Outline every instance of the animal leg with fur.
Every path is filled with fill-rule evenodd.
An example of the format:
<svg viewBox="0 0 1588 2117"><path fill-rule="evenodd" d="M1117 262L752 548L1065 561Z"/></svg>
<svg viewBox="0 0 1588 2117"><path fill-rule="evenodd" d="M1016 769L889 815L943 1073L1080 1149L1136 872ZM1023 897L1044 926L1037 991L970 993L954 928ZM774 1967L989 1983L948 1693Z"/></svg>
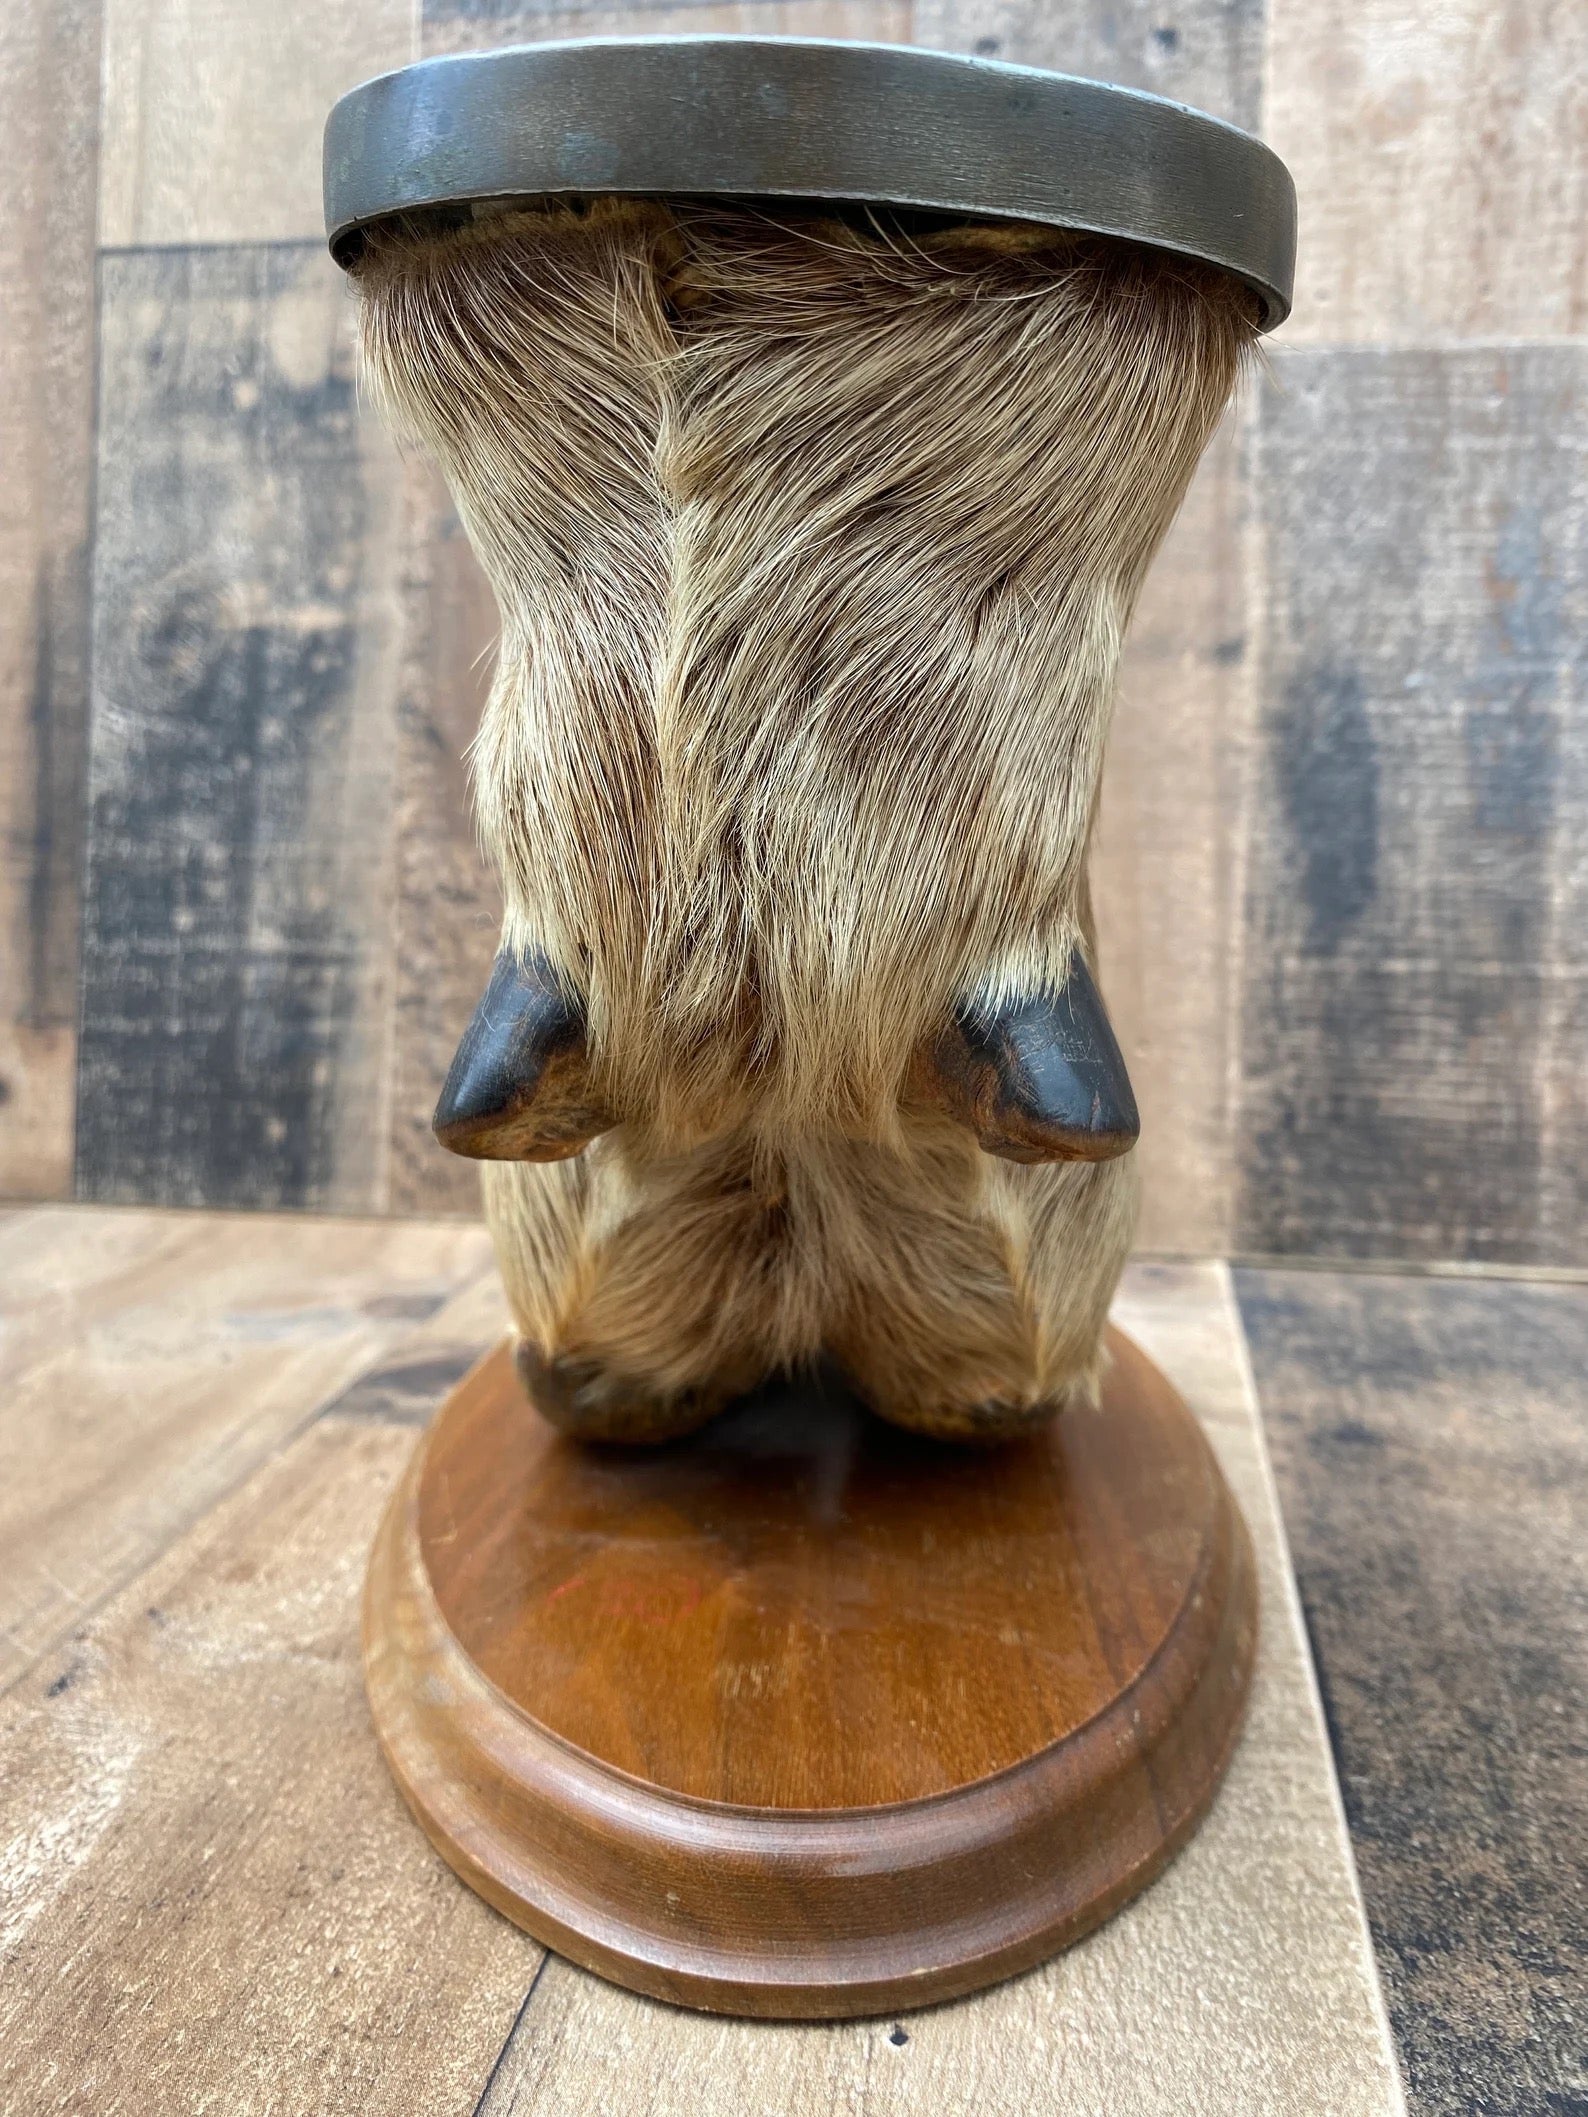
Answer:
<svg viewBox="0 0 1588 2117"><path fill-rule="evenodd" d="M811 1271L797 1253L786 1188L777 1168L741 1137L660 1161L634 1160L621 1136L599 1141L579 1162L485 1164L485 1197L520 1337L519 1368L537 1408L565 1431L597 1441L658 1441L692 1430L774 1369L814 1357L821 1330Z"/></svg>
<svg viewBox="0 0 1588 2117"><path fill-rule="evenodd" d="M400 422L441 460L502 609L502 654L474 757L481 837L505 884L504 954L437 1116L445 1143L488 1161L487 1205L538 1403L574 1432L649 1439L686 1429L774 1367L832 1352L885 1416L961 1438L1020 1430L1096 1379L1108 1298L1128 1248L1135 1111L1091 975L1084 861L1121 643L1141 580L1256 336L1253 297L1212 268L1065 231L604 200L392 225L359 264L366 369Z"/></svg>

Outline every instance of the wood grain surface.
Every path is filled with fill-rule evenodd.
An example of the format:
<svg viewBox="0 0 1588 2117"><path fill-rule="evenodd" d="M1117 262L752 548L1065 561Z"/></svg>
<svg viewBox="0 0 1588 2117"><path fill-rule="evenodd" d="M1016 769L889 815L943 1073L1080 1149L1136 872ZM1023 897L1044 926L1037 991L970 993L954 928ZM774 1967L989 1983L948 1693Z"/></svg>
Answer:
<svg viewBox="0 0 1588 2117"><path fill-rule="evenodd" d="M912 42L912 0L693 0L594 0L594 4L530 0L419 0L421 49L424 55L585 36L688 34L791 35L896 42Z"/></svg>
<svg viewBox="0 0 1588 2117"><path fill-rule="evenodd" d="M104 0L104 139L100 209L102 243L114 247L320 239L323 229L320 144L325 115L336 97L362 79L400 66L415 54L415 0L364 0L328 7L311 0L279 0L264 8L249 0Z"/></svg>
<svg viewBox="0 0 1588 2117"><path fill-rule="evenodd" d="M1141 0L1117 6L1083 0L870 0L698 0L695 5L641 3L538 4L538 0L422 0L422 41L426 53L583 35L718 33L809 36L904 42L1116 81L1194 104L1242 125L1256 125L1261 95L1264 17L1260 0L1193 0L1170 11Z"/></svg>
<svg viewBox="0 0 1588 2117"><path fill-rule="evenodd" d="M284 1242L279 1222L253 1216L94 1214L63 1208L0 1221L0 1542L0 1690L20 1676L291 1435L314 1408L370 1369L370 1364L468 1288L473 1305L460 1316L467 1364L503 1309L484 1231L462 1226L310 1220ZM432 1361L450 1341L441 1337L402 1357Z"/></svg>
<svg viewBox="0 0 1588 2117"><path fill-rule="evenodd" d="M1267 611L1260 764L1247 892L1237 1248L1250 1251L1583 1264L1588 1191L1588 871L1581 854L1588 743L1588 347L1440 351L1280 350L1260 426Z"/></svg>
<svg viewBox="0 0 1588 2117"><path fill-rule="evenodd" d="M1117 82L1189 103L1251 130L1260 125L1265 19L1263 0L1191 0L1168 9L1152 0L1124 0L1124 4L1096 4L1093 0L924 0L914 0L913 40L926 45Z"/></svg>
<svg viewBox="0 0 1588 2117"><path fill-rule="evenodd" d="M1458 338L1534 340L1588 335L1588 10L1572 0L1283 0L1269 6L1266 135L1297 179L1303 233L1289 342L1421 343Z"/></svg>
<svg viewBox="0 0 1588 2117"><path fill-rule="evenodd" d="M1091 874L1099 924L1101 982L1141 1109L1142 1213L1137 1240L1145 1250L1224 1252L1233 1245L1237 1204L1235 1163L1230 1151L1238 1083L1244 848L1252 824L1259 613L1251 606L1255 529L1251 484L1251 431L1255 394L1248 385L1209 450L1146 583L1126 647L1104 774Z"/></svg>
<svg viewBox="0 0 1588 2117"><path fill-rule="evenodd" d="M93 470L94 294L100 11L96 0L62 0L60 5L9 7L0 12L0 130L12 182L0 220L0 1194L57 1199L71 1194L84 775L88 726L89 562Z"/></svg>
<svg viewBox="0 0 1588 2117"><path fill-rule="evenodd" d="M472 1328L488 1341L502 1325L490 1274L441 1305L387 1258L388 1331L361 1373L339 1384L306 1363L296 1436L247 1466L195 1522L170 1520L151 1537L163 1549L67 1630L0 1703L0 2109L153 2117L206 2106L244 2117L367 2109L416 2117L542 2112L562 2117L738 2117L739 2112L914 2117L1055 2109L1138 2117L1388 2117L1400 2107L1395 2079L1225 1277L1217 1267L1133 1268L1117 1313L1196 1407L1253 1529L1266 1613L1246 1734L1207 1822L1157 1883L1106 1927L1050 1965L986 1993L896 2020L788 2025L717 2020L630 1995L551 1957L478 1903L425 1847L382 1768L358 1689L358 1593L376 1517L410 1450L427 1387L444 1388ZM1 1215L0 1315L10 1332L40 1304L72 1387L99 1371L107 1446L119 1414L113 1378L139 1344L188 1335L200 1367L219 1372L218 1319L238 1297L239 1254L206 1295L201 1240L186 1251L185 1289L106 1263L111 1251L153 1256L177 1229L236 1229L270 1250L276 1292L258 1321L300 1357L325 1260L304 1217L194 1217L74 1209ZM127 1368L129 1402L184 1389L176 1354ZM66 1550L77 1508L103 1506L92 1484L54 1509ZM30 1422L62 1429L71 1396L33 1398ZM38 1275L15 1276L30 1228L41 1237ZM0 1582L7 1582L14 1542L0 1532Z"/></svg>
<svg viewBox="0 0 1588 2117"><path fill-rule="evenodd" d="M1588 1431L1582 1412L1588 1360L1588 1286L1245 1270L1237 1278L1386 1990L1418 2117L1564 2117L1588 2107L1588 1905L1583 1859L1588 1843Z"/></svg>
<svg viewBox="0 0 1588 2117"><path fill-rule="evenodd" d="M589 1450L529 1413L506 1344L450 1394L387 1515L372 1559L365 1608L366 1667L375 1724L397 1780L434 1843L481 1894L560 1952L643 1992L733 2014L816 2019L928 2004L1026 1968L1089 1930L1144 1886L1197 1825L1227 1764L1251 1680L1257 1618L1250 1542L1196 1422L1144 1355L1116 1335L1099 1406L1074 1405L1040 1437L974 1456L886 1428L843 1390L806 1381L762 1391L695 1437L650 1450Z"/></svg>
<svg viewBox="0 0 1588 2117"><path fill-rule="evenodd" d="M314 1425L70 1638L0 1706L0 1827L8 1884L0 1920L7 1962L0 1988L0 2107L40 2117L91 2110L149 2117L211 2108L233 2113L465 2113L473 2104L534 1972L535 1951L435 1861L386 1782L360 1697L356 1614L363 1555L387 1486L412 1442L407 1428L330 1416Z"/></svg>

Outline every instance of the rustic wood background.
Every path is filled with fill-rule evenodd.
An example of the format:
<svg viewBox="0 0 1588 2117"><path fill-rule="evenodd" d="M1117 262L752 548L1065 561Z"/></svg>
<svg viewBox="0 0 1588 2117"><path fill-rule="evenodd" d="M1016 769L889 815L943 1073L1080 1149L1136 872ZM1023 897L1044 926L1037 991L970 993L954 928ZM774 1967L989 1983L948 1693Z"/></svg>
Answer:
<svg viewBox="0 0 1588 2117"><path fill-rule="evenodd" d="M27 0L0 12L0 123L10 178L0 248L0 1194L361 1212L474 1210L473 1173L430 1145L427 1111L492 951L497 907L472 845L460 760L486 683L492 609L443 493L358 408L345 291L320 242L317 140L331 98L356 79L426 53L590 32L731 29L905 39L1150 86L1263 131L1294 169L1303 212L1299 302L1269 365L1214 448L1156 572L1131 650L1109 770L1101 877L1108 986L1145 1109L1146 1245L1164 1250L1581 1264L1588 1176L1588 10L1574 0L790 0L785 4L561 8L488 0Z"/></svg>

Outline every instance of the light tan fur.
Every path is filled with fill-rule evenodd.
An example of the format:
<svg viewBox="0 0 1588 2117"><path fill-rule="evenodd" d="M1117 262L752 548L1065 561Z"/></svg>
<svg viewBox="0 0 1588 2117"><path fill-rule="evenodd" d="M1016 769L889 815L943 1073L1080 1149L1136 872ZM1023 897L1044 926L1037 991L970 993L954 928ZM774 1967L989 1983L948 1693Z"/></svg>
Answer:
<svg viewBox="0 0 1588 2117"><path fill-rule="evenodd" d="M1101 1328L1133 1224L1133 1160L1031 1167L997 1162L906 1092L910 1060L958 1001L1060 985L1078 938L1091 949L1084 862L1121 639L1142 577L1254 340L1250 301L1221 275L1118 244L1023 227L883 225L602 199L385 234L360 267L365 367L391 414L439 457L502 608L501 659L473 759L480 831L506 887L505 946L541 948L585 1002L597 1092L621 1122L572 1163L488 1165L486 1203L521 1331L575 1378L576 1422L597 1432L637 1397L655 1404L654 1429L685 1424L774 1367L831 1353L884 1414L941 1432L1007 1431L1095 1381Z"/></svg>

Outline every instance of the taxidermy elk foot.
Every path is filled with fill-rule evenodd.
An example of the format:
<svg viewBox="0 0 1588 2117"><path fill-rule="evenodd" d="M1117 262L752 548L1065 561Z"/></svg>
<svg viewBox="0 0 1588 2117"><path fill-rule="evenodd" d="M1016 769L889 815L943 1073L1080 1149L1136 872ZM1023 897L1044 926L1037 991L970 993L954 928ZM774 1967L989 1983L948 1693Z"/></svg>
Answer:
<svg viewBox="0 0 1588 2117"><path fill-rule="evenodd" d="M1255 299L1221 270L1052 227L944 222L602 198L373 229L358 260L365 372L400 424L438 457L502 611L500 656L473 755L481 840L504 883L504 948L435 1113L441 1143L484 1164L484 1196L538 1404L570 1433L637 1440L682 1432L760 1378L830 1356L883 1417L962 1441L1021 1433L1097 1382L1109 1301L1131 1241L1137 1109L1093 976L1087 857L1120 647L1141 581L1257 335Z"/></svg>

